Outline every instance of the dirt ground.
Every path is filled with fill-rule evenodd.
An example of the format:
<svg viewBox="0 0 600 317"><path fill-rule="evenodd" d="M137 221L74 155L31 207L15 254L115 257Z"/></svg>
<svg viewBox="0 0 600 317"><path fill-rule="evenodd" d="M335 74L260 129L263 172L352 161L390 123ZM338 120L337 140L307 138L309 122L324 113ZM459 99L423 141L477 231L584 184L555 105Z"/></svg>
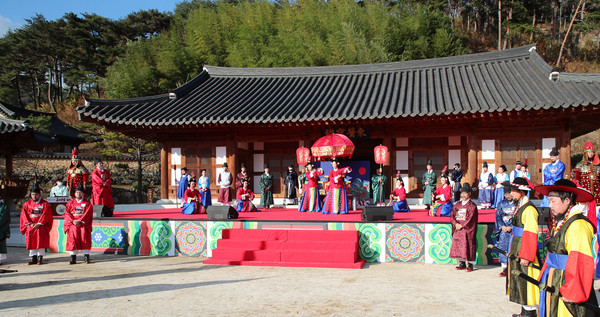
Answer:
<svg viewBox="0 0 600 317"><path fill-rule="evenodd" d="M216 266L202 264L203 258L187 257L153 257L92 254L93 264L68 265L69 254L47 254L45 265L27 265L28 258L26 249L13 247L8 250L9 258L0 268L19 271L15 273L0 274L0 316L17 316L39 314L86 316L94 315L121 316L150 316L167 314L173 316L279 316L283 315L308 316L507 316L520 310L519 306L509 302L504 293L504 279L497 276L500 270L499 266L480 266L474 272L456 271L453 265L432 265L412 263L382 263L366 264L363 270L311 268Z"/></svg>

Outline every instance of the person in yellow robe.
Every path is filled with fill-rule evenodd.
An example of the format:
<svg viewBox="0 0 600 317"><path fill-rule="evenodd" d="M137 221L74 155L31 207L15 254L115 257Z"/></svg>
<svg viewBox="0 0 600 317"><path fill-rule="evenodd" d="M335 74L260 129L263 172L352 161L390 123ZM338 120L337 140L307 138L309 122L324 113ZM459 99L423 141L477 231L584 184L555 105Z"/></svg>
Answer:
<svg viewBox="0 0 600 317"><path fill-rule="evenodd" d="M510 301L522 305L521 313L512 316L529 316L534 317L538 315L536 311L539 300L539 287L530 283L519 277L519 273L523 273L535 279L539 276L540 261L538 251L538 221L539 213L537 209L529 200L527 195L531 189L526 179L522 177L517 177L510 183L505 186L505 190L510 190L511 196L517 210L513 216L511 231L512 239L510 244L508 256L509 260L508 279L508 293Z"/></svg>
<svg viewBox="0 0 600 317"><path fill-rule="evenodd" d="M542 268L541 285L547 285L552 287L551 289L545 288L540 291L539 316L598 316L598 310L593 309L597 302L593 287L594 273L595 275L592 244L594 233L593 226L585 216L577 208L573 208L577 203L590 201L594 198L591 192L577 187L576 183L562 178L552 185L536 186L536 191L548 197L550 210L555 219L550 230L550 238L547 243L548 254Z"/></svg>

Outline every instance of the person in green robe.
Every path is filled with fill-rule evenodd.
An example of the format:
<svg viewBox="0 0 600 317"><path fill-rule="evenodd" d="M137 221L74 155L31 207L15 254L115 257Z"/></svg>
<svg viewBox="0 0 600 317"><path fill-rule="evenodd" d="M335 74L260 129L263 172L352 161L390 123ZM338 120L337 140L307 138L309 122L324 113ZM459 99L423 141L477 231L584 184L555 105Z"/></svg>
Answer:
<svg viewBox="0 0 600 317"><path fill-rule="evenodd" d="M423 196L423 204L426 205L426 209L428 210L431 208L433 193L436 187L437 178L436 174L433 170L432 162L430 159L427 164L427 171L423 174L422 179L424 193Z"/></svg>
<svg viewBox="0 0 600 317"><path fill-rule="evenodd" d="M7 256L7 246L6 241L10 236L10 212L7 206L4 201L0 200L0 264L2 264L2 261L6 260Z"/></svg>
<svg viewBox="0 0 600 317"><path fill-rule="evenodd" d="M260 183L261 191L261 205L266 209L270 209L273 204L273 175L270 173L268 164L265 164L264 169L264 174L261 175Z"/></svg>
<svg viewBox="0 0 600 317"><path fill-rule="evenodd" d="M371 177L371 182L372 194L373 200L372 198L373 203L379 206L385 205L385 185L387 181L387 177L382 174L382 168L377 168L377 173Z"/></svg>

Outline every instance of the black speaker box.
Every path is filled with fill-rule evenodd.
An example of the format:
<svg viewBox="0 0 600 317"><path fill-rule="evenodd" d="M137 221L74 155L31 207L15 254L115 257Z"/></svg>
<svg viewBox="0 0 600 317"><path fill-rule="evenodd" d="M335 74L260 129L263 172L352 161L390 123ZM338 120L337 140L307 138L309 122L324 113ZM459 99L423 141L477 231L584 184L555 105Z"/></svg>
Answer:
<svg viewBox="0 0 600 317"><path fill-rule="evenodd" d="M229 219L237 219L239 215L239 213L231 206L216 206L212 205L207 207L207 211L208 219L224 220Z"/></svg>
<svg viewBox="0 0 600 317"><path fill-rule="evenodd" d="M392 206L365 206L362 212L361 217L362 221L376 221L393 220L394 211Z"/></svg>

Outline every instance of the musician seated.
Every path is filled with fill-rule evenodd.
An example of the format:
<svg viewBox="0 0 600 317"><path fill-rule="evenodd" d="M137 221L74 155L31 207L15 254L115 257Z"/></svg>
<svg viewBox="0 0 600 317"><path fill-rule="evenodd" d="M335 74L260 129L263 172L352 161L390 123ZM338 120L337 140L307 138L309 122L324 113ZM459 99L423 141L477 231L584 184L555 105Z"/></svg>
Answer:
<svg viewBox="0 0 600 317"><path fill-rule="evenodd" d="M202 214L206 213L206 208L201 204L202 198L202 194L196 187L196 181L193 177L189 183L189 188L185 190L183 201L184 201L184 206L181 212L184 214Z"/></svg>
<svg viewBox="0 0 600 317"><path fill-rule="evenodd" d="M248 188L249 180L245 177L242 181L242 187L238 189L237 193L236 198L238 202L237 211L240 212L260 212L253 203L252 201L255 197L254 193Z"/></svg>

